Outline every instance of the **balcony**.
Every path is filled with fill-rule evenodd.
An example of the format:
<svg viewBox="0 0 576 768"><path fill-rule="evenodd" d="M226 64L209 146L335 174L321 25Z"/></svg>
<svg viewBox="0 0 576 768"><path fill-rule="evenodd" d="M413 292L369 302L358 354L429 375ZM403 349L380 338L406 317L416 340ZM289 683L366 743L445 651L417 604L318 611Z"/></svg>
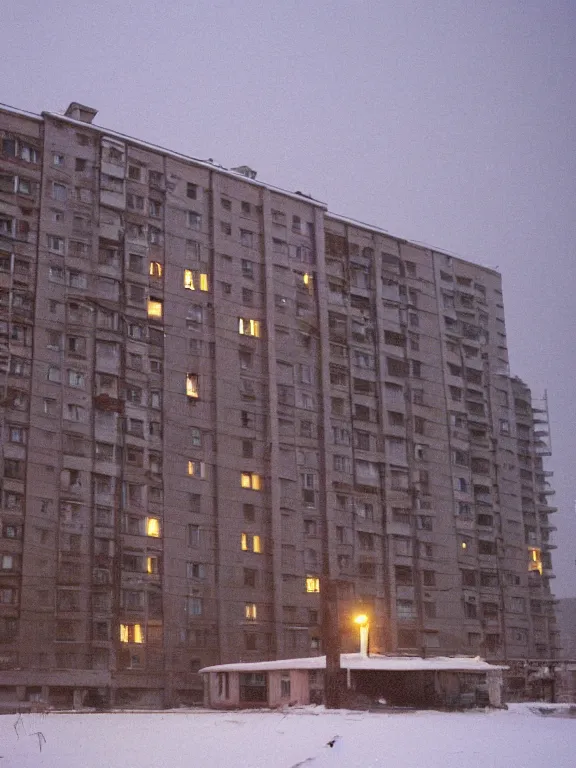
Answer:
<svg viewBox="0 0 576 768"><path fill-rule="evenodd" d="M549 522L545 517L541 516L540 519L540 527L541 529L549 532L553 532L557 530L557 527L549 523Z"/></svg>
<svg viewBox="0 0 576 768"><path fill-rule="evenodd" d="M542 486L538 487L538 493L547 496L551 496L555 494L556 493L555 489L552 488L550 484L546 482L546 483L542 484Z"/></svg>
<svg viewBox="0 0 576 768"><path fill-rule="evenodd" d="M558 511L558 507L554 506L548 506L546 502L539 502L538 504L538 508L539 512L547 514L551 514L556 512Z"/></svg>

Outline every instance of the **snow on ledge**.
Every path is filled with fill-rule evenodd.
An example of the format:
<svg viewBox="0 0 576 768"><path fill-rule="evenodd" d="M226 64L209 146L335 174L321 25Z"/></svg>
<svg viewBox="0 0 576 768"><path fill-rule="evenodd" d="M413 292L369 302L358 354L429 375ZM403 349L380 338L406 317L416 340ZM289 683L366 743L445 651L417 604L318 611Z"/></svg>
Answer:
<svg viewBox="0 0 576 768"><path fill-rule="evenodd" d="M491 670L506 669L509 667L490 664L479 657L432 657L428 658L384 656L378 655L364 656L359 653L341 654L341 665L342 669L359 670L392 671L456 671L485 672ZM326 669L326 657L322 656L257 662L243 662L209 666L200 670L201 673L232 671L245 672L257 672L292 669L297 670L305 670Z"/></svg>

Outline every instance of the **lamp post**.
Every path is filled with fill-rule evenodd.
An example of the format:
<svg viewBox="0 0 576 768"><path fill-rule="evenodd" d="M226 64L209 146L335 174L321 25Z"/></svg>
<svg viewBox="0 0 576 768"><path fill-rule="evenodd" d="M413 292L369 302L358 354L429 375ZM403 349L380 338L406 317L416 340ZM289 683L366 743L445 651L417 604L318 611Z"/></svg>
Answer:
<svg viewBox="0 0 576 768"><path fill-rule="evenodd" d="M368 647L369 625L368 615L364 614L359 614L354 618L354 622L359 626L360 638L360 655L364 657L368 657Z"/></svg>

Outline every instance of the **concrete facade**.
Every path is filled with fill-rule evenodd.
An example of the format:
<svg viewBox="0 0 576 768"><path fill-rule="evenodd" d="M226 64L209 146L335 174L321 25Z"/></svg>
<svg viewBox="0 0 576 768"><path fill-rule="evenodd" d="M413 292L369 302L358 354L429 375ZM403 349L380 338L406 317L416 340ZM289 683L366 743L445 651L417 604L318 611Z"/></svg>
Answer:
<svg viewBox="0 0 576 768"><path fill-rule="evenodd" d="M501 280L499 273L330 214L319 201L259 183L245 167L235 172L166 151L92 125L94 111L73 103L65 116L0 110L0 351L2 439L0 634L1 699L169 704L202 700L199 668L210 664L321 653L321 580L337 580L343 650L354 650L358 639L351 618L358 609L370 615L372 650L412 653L480 653L490 659L553 657L558 648L551 590L549 487L541 457L548 452L541 418L525 385L509 376Z"/></svg>
<svg viewBox="0 0 576 768"><path fill-rule="evenodd" d="M561 638L562 652L561 658L570 660L576 663L576 598L563 598L558 601L557 611L557 615Z"/></svg>

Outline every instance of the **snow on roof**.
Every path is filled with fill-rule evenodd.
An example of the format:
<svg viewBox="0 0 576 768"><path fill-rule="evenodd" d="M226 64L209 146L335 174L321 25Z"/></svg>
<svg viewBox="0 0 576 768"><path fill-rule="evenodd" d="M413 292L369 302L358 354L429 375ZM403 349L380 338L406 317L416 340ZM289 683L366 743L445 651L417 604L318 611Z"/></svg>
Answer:
<svg viewBox="0 0 576 768"><path fill-rule="evenodd" d="M432 657L428 658L416 657L401 657L374 655L364 656L359 653L341 654L341 668L355 670L398 671L457 671L484 672L497 669L508 669L504 666L492 665L478 657ZM249 672L256 672L293 669L305 670L324 669L326 665L326 657L322 656L257 662L242 662L210 666L199 670L202 673L228 671Z"/></svg>
<svg viewBox="0 0 576 768"><path fill-rule="evenodd" d="M338 214L328 211L327 214L327 218L362 229L367 229L375 231L381 234L385 234L393 237L395 236L390 235L389 231L378 226L361 221L344 215ZM395 239L399 239L397 236Z"/></svg>
<svg viewBox="0 0 576 768"><path fill-rule="evenodd" d="M73 124L83 129L91 129L100 132L106 137L115 138L123 142L127 141L136 146L171 157L181 161L186 161L236 179L240 179L250 184L269 190L323 209L327 209L327 204L302 193L288 191L267 183L245 176L240 173L208 161L203 160L170 150L155 144L140 140L125 134L96 125L87 123L55 112L46 111L42 114L54 119Z"/></svg>
<svg viewBox="0 0 576 768"><path fill-rule="evenodd" d="M34 120L38 122L42 122L42 117L35 113L9 105L0 102L0 107L3 111L26 117L26 118Z"/></svg>

